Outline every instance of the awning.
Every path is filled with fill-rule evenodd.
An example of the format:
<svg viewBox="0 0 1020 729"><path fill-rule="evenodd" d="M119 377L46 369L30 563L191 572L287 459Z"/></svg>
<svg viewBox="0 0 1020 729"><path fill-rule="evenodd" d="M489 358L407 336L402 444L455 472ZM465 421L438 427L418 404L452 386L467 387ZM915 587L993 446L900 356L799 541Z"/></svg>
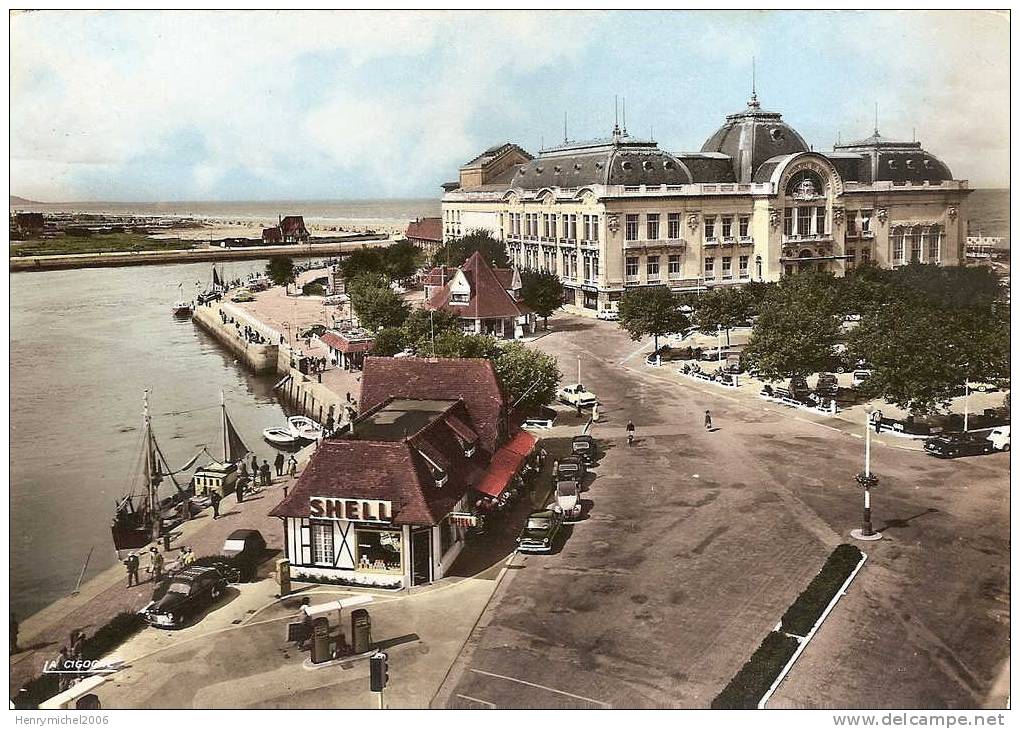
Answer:
<svg viewBox="0 0 1020 729"><path fill-rule="evenodd" d="M538 439L535 436L520 430L506 445L502 447L493 455L488 468L482 479L474 488L481 493L494 497L499 496L517 473L525 459L530 455Z"/></svg>

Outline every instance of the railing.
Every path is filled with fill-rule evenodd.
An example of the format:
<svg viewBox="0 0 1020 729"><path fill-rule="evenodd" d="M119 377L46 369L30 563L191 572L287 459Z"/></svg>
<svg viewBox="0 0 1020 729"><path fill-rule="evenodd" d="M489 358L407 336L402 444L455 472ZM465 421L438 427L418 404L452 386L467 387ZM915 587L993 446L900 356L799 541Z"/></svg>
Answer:
<svg viewBox="0 0 1020 729"><path fill-rule="evenodd" d="M817 242L832 241L832 233L818 233L816 234L805 234L783 235L783 242Z"/></svg>

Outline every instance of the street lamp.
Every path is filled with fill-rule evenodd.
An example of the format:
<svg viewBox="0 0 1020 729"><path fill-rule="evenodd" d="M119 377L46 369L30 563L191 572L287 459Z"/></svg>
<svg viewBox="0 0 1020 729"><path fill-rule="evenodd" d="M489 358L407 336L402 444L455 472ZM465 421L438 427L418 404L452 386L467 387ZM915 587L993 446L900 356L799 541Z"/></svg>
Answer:
<svg viewBox="0 0 1020 729"><path fill-rule="evenodd" d="M870 464L871 439L870 437L872 416L874 409L870 404L864 407L865 417L865 468L863 473L858 473L855 478L856 482L864 489L864 504L862 525L861 529L855 529L851 531L851 536L857 540L874 541L882 538L881 533L875 532L872 527L871 518L870 490L878 485L878 477L871 473Z"/></svg>

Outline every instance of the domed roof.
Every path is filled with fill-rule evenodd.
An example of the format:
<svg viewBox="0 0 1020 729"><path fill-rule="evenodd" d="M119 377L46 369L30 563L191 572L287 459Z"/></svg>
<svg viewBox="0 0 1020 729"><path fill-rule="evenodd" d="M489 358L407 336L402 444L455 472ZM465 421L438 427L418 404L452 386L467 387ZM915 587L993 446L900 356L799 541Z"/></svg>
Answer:
<svg viewBox="0 0 1020 729"><path fill-rule="evenodd" d="M782 120L781 114L761 109L757 96L753 94L744 111L728 115L725 124L708 139L700 150L704 153L722 153L730 158L736 180L742 183L751 182L758 167L767 160L780 156L810 151L809 146L797 131Z"/></svg>
<svg viewBox="0 0 1020 729"><path fill-rule="evenodd" d="M880 135L877 128L870 137L859 141L834 145L834 152L846 155L855 154L860 156L862 164L861 182L885 181L917 183L936 183L953 179L951 171L945 163L922 148L921 143L916 141L907 142L888 139Z"/></svg>

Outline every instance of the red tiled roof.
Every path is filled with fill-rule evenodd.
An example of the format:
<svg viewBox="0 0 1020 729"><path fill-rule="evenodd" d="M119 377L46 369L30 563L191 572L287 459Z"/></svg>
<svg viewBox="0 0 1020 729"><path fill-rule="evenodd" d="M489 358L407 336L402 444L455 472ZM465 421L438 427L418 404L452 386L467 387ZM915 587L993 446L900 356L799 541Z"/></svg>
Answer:
<svg viewBox="0 0 1020 729"><path fill-rule="evenodd" d="M428 308L447 311L465 319L497 319L514 318L530 313L530 309L520 302L514 300L495 271L476 250L459 269L467 279L470 289L469 303L462 305L454 305L449 302L451 284L447 284L443 289L436 291L427 303Z"/></svg>
<svg viewBox="0 0 1020 729"><path fill-rule="evenodd" d="M359 411L365 413L392 398L463 400L472 427L479 436L480 446L490 454L498 447L506 402L491 362L484 359L439 359L366 357L363 369Z"/></svg>
<svg viewBox="0 0 1020 729"><path fill-rule="evenodd" d="M440 266L431 269L422 277L421 281L424 286L441 287L446 285L452 278L456 272L456 268L449 268L445 266Z"/></svg>
<svg viewBox="0 0 1020 729"><path fill-rule="evenodd" d="M492 457L489 467L481 481L474 487L477 491L494 497L499 496L513 477L519 470L523 462L532 451L537 441L537 437L520 430L508 444L498 450Z"/></svg>
<svg viewBox="0 0 1020 729"><path fill-rule="evenodd" d="M275 242L280 242L282 239L282 235L279 228L274 227L272 228L265 228L262 232L262 238L264 241Z"/></svg>
<svg viewBox="0 0 1020 729"><path fill-rule="evenodd" d="M332 349L337 350L346 354L365 352L370 351L374 344L374 339L354 341L350 341L333 332L327 332L318 337L322 342Z"/></svg>
<svg viewBox="0 0 1020 729"><path fill-rule="evenodd" d="M405 237L410 240L423 240L441 242L443 238L442 221L440 217L424 217L411 222L406 229Z"/></svg>
<svg viewBox="0 0 1020 729"><path fill-rule="evenodd" d="M280 223L279 227L284 235L295 235L293 234L305 235L308 233L303 220L303 216L285 216Z"/></svg>

